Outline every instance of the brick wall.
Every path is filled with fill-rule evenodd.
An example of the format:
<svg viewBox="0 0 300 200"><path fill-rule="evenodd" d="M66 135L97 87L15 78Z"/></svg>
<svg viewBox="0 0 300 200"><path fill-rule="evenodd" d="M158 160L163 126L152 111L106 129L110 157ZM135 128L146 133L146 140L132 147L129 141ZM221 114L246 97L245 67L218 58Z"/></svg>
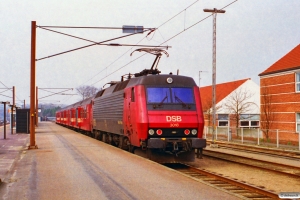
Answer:
<svg viewBox="0 0 300 200"><path fill-rule="evenodd" d="M298 135L296 132L296 112L300 113L300 93L295 93L295 72L291 71L292 72L285 72L281 74L280 73L272 75L265 76L260 78L261 96L261 114L263 114L263 106L268 106L265 103L264 105L263 94L270 95L271 102L270 106L271 112L274 116L274 121L272 122L271 129L279 129L280 133L280 138L290 141L298 141ZM264 118L261 116L261 123L263 123Z"/></svg>

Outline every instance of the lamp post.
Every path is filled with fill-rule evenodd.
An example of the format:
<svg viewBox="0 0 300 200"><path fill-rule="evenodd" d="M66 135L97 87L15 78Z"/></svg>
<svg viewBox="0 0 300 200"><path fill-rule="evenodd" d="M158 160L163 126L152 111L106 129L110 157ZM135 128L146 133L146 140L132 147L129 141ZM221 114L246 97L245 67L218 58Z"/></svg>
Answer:
<svg viewBox="0 0 300 200"><path fill-rule="evenodd" d="M216 19L217 13L225 13L225 10L219 10L215 8L213 9L205 9L202 11L207 12L211 12L213 16L213 51L212 74L212 109L213 115L212 132L212 143L214 143L215 137L215 132L216 114Z"/></svg>
<svg viewBox="0 0 300 200"><path fill-rule="evenodd" d="M3 102L2 100L1 104L4 104L4 139L6 139L6 104L8 105L11 103L7 101L8 102Z"/></svg>

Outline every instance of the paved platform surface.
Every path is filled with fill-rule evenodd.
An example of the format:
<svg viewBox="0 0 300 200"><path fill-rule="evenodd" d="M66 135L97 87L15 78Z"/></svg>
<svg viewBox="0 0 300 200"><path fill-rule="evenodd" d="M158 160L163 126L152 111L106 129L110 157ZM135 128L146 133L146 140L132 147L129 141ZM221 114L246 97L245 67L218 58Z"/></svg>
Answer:
<svg viewBox="0 0 300 200"><path fill-rule="evenodd" d="M238 198L184 176L176 172L161 165L93 139L50 122L41 122L36 130L36 143L39 149L34 149L28 150L29 140L29 134L17 134L11 135L7 134L7 140L0 139L0 165L1 169L0 174L1 181L0 186L0 199L78 199L194 199L238 199ZM0 132L0 137L4 135Z"/></svg>
<svg viewBox="0 0 300 200"><path fill-rule="evenodd" d="M16 134L14 129L14 134L11 134L11 131L8 124L6 127L6 139L4 139L4 137L3 126L0 127L0 182L4 180L7 175L9 171L13 166L13 165L20 155L25 148L26 150L27 143L29 138L28 134Z"/></svg>

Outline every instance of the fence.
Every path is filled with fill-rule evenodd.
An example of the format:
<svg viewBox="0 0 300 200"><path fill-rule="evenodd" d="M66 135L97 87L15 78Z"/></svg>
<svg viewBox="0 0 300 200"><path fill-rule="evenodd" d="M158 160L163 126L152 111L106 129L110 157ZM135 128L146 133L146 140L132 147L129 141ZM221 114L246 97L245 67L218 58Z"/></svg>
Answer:
<svg viewBox="0 0 300 200"><path fill-rule="evenodd" d="M216 127L215 132L214 139L217 140L222 141L235 142L265 146L280 148L295 149L300 150L300 134L289 131L277 129L275 130L268 130L268 137L265 136L267 131L259 128L247 128L225 127ZM204 137L208 140L213 138L212 133L212 127L206 126L204 128Z"/></svg>

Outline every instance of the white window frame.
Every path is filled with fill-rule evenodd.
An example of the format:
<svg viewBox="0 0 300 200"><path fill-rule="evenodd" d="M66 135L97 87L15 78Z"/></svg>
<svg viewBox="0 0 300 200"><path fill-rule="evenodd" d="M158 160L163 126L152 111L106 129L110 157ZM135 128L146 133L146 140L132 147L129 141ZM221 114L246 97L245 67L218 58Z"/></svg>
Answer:
<svg viewBox="0 0 300 200"><path fill-rule="evenodd" d="M300 133L300 113L296 113L296 132Z"/></svg>
<svg viewBox="0 0 300 200"><path fill-rule="evenodd" d="M296 93L300 93L300 71L298 72L296 72L295 75L295 89Z"/></svg>
<svg viewBox="0 0 300 200"><path fill-rule="evenodd" d="M218 114L218 127L228 127L229 123L228 119L229 117L229 115L227 114ZM220 122L223 123L224 123L225 121L226 125L221 125Z"/></svg>
<svg viewBox="0 0 300 200"><path fill-rule="evenodd" d="M226 121L226 120L218 120L218 127L228 127L228 120ZM223 125L221 123L226 123L226 125ZM220 123L220 122L222 122Z"/></svg>
<svg viewBox="0 0 300 200"><path fill-rule="evenodd" d="M258 116L259 118L259 114L241 114L240 117L248 115L249 116L244 119L240 119L239 122L239 127L243 127L256 128L260 127L260 121L261 120L257 119L253 119L253 117L255 118L255 116ZM247 125L241 125L242 122L248 122ZM252 122L257 122L258 125L252 125Z"/></svg>

